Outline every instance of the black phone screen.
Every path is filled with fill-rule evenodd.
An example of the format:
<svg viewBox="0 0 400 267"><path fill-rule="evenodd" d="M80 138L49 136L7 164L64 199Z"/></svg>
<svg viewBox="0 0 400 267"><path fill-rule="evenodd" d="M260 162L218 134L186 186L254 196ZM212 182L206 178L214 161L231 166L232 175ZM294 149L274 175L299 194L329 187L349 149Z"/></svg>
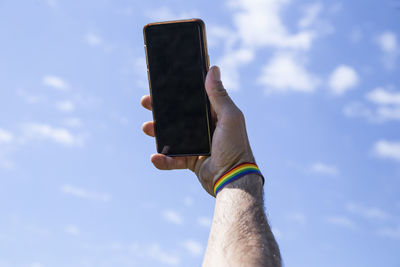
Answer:
<svg viewBox="0 0 400 267"><path fill-rule="evenodd" d="M209 104L204 85L207 67L202 28L198 22L181 22L177 23L157 24L148 26L144 29L151 95L152 99L153 115L155 123L155 131L158 153L170 155L206 155L210 154L211 141Z"/></svg>

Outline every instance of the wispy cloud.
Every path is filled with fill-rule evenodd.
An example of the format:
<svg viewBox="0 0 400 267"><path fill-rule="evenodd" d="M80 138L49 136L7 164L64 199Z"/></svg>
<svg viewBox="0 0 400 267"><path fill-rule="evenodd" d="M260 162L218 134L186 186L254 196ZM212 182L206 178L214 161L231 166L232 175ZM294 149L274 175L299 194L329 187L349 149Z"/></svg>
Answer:
<svg viewBox="0 0 400 267"><path fill-rule="evenodd" d="M282 237L283 235L281 230L275 227L272 227L271 230L276 239L282 239Z"/></svg>
<svg viewBox="0 0 400 267"><path fill-rule="evenodd" d="M313 92L319 83L319 79L308 71L303 64L292 55L290 54L278 54L273 57L268 64L263 67L262 72L258 79L258 83L265 86L265 91L268 93L273 91L284 92L292 91L303 92Z"/></svg>
<svg viewBox="0 0 400 267"><path fill-rule="evenodd" d="M335 68L335 69L330 76L328 84L331 91L334 95L343 95L344 93L358 85L359 81L359 77L355 69L352 67L345 65L339 65L339 66Z"/></svg>
<svg viewBox="0 0 400 267"><path fill-rule="evenodd" d="M44 96L38 95L34 95L30 93L29 93L25 90L20 88L16 90L16 94L25 101L30 104L36 104L42 102L44 102L46 98Z"/></svg>
<svg viewBox="0 0 400 267"><path fill-rule="evenodd" d="M64 91L68 89L69 87L68 83L60 77L58 76L51 75L47 75L43 77L43 84L47 86L51 87L57 90Z"/></svg>
<svg viewBox="0 0 400 267"><path fill-rule="evenodd" d="M71 195L79 198L86 199L99 202L108 202L111 200L111 196L107 193L100 193L89 191L85 189L72 185L68 184L64 184L63 186L62 184L61 190L63 193Z"/></svg>
<svg viewBox="0 0 400 267"><path fill-rule="evenodd" d="M356 224L349 218L345 216L330 216L326 218L325 217L325 221L330 224L341 227L350 229L354 229L356 228Z"/></svg>
<svg viewBox="0 0 400 267"><path fill-rule="evenodd" d="M375 104L380 105L399 105L400 107L400 92L398 91L390 91L382 87L378 87L373 90L367 93L365 97L366 97L366 99Z"/></svg>
<svg viewBox="0 0 400 267"><path fill-rule="evenodd" d="M87 33L84 38L87 44L89 44L91 46L97 46L102 44L103 42L102 38L98 35L94 33Z"/></svg>
<svg viewBox="0 0 400 267"><path fill-rule="evenodd" d="M75 105L72 101L68 100L66 100L56 103L56 108L61 111L64 112L71 112L75 110Z"/></svg>
<svg viewBox="0 0 400 267"><path fill-rule="evenodd" d="M299 28L307 28L313 25L314 23L317 19L322 10L322 4L318 2L314 3L313 3L305 8L305 12L304 17L301 18L298 23Z"/></svg>
<svg viewBox="0 0 400 267"><path fill-rule="evenodd" d="M0 128L0 144L8 144L12 142L13 142L14 138L14 135L10 132L6 130Z"/></svg>
<svg viewBox="0 0 400 267"><path fill-rule="evenodd" d="M339 171L337 167L333 165L328 164L321 162L314 162L310 167L311 172L318 174L320 174L334 176L339 174Z"/></svg>
<svg viewBox="0 0 400 267"><path fill-rule="evenodd" d="M52 8L56 8L58 5L58 1L56 0L44 0L47 4L48 6Z"/></svg>
<svg viewBox="0 0 400 267"><path fill-rule="evenodd" d="M366 102L354 102L347 105L344 109L344 114L349 117L362 117L367 119L368 121L376 123L380 123L388 121L400 121L400 92L386 88L381 87L377 87L365 95Z"/></svg>
<svg viewBox="0 0 400 267"><path fill-rule="evenodd" d="M396 65L396 61L400 53L400 49L397 41L397 37L396 34L390 31L386 31L382 33L377 37L377 43L379 46L383 54L382 59L382 61L384 65L388 70L392 70L394 69Z"/></svg>
<svg viewBox="0 0 400 267"><path fill-rule="evenodd" d="M167 221L174 224L181 225L183 224L183 218L177 211L171 210L164 210L162 214L163 218Z"/></svg>
<svg viewBox="0 0 400 267"><path fill-rule="evenodd" d="M367 206L349 202L351 203L347 203L346 208L350 213L356 214L370 220L376 221L374 220L385 220L390 217L389 216L386 212L379 208L375 207L365 207Z"/></svg>
<svg viewBox="0 0 400 267"><path fill-rule="evenodd" d="M207 228L207 229L211 227L212 221L213 220L209 217L202 216L197 218L197 223L201 226Z"/></svg>
<svg viewBox="0 0 400 267"><path fill-rule="evenodd" d="M8 169L8 170L12 169L16 166L15 165L13 161L9 159L9 148L13 147L14 142L16 138L15 137L13 133L7 130L0 128L0 169Z"/></svg>
<svg viewBox="0 0 400 267"><path fill-rule="evenodd" d="M381 158L390 159L397 161L400 161L400 141L390 141L382 139L378 141L374 144L373 151L375 155Z"/></svg>
<svg viewBox="0 0 400 267"><path fill-rule="evenodd" d="M154 259L163 264L169 265L172 266L176 266L180 264L180 259L178 256L166 251L162 250L159 244L154 244L150 246L150 247L147 251L148 256Z"/></svg>
<svg viewBox="0 0 400 267"><path fill-rule="evenodd" d="M80 231L78 227L74 225L69 225L65 227L65 232L70 235L74 236L78 236L80 235Z"/></svg>
<svg viewBox="0 0 400 267"><path fill-rule="evenodd" d="M192 197L188 196L187 195L184 199L184 202L185 206L190 207L192 206L194 201Z"/></svg>
<svg viewBox="0 0 400 267"><path fill-rule="evenodd" d="M383 237L387 237L395 239L400 239L400 225L396 226L398 227L386 227L379 230L378 231L378 235L382 236Z"/></svg>
<svg viewBox="0 0 400 267"><path fill-rule="evenodd" d="M186 249L188 252L194 256L200 256L203 252L203 247L201 243L197 241L193 240L186 240L181 243L182 247Z"/></svg>
<svg viewBox="0 0 400 267"><path fill-rule="evenodd" d="M307 219L305 214L303 212L299 211L293 211L295 212L291 212L287 214L286 213L286 218L290 221L296 223L298 225L305 225L307 223Z"/></svg>
<svg viewBox="0 0 400 267"><path fill-rule="evenodd" d="M25 141L28 139L39 139L50 140L57 143L64 145L70 146L77 145L83 145L84 141L84 137L72 134L68 129L62 128L54 127L50 125L41 123L27 123L22 126L23 134L23 140Z"/></svg>

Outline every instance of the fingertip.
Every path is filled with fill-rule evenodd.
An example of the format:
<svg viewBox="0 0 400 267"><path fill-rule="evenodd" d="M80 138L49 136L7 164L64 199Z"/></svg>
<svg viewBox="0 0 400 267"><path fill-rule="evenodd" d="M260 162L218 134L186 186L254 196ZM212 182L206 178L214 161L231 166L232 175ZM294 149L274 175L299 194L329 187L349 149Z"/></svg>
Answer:
<svg viewBox="0 0 400 267"><path fill-rule="evenodd" d="M161 170L165 170L166 168L166 163L165 165L166 160L166 156L158 153L159 154L152 154L150 157L150 159L153 164L157 169Z"/></svg>
<svg viewBox="0 0 400 267"><path fill-rule="evenodd" d="M152 110L152 106L151 99L150 95L145 95L141 98L140 102L143 107L149 110Z"/></svg>
<svg viewBox="0 0 400 267"><path fill-rule="evenodd" d="M143 104L145 100L148 95L143 95L140 100L141 105L143 105Z"/></svg>
<svg viewBox="0 0 400 267"><path fill-rule="evenodd" d="M142 124L142 131L147 135L152 136L150 137L155 137L154 122L155 121L149 121Z"/></svg>

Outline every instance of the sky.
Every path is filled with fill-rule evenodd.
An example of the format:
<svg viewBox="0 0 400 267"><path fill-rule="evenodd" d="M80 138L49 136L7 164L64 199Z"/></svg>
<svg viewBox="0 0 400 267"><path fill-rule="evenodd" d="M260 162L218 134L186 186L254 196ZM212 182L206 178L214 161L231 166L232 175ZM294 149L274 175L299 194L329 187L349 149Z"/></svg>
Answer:
<svg viewBox="0 0 400 267"><path fill-rule="evenodd" d="M211 63L221 67L222 80L232 98L245 114L249 138L258 165L266 178L264 189L266 213L281 250L285 267L400 266L400 72L400 1L391 0L315 1L286 0L162 1L128 1L0 0L0 267L17 267L200 266L207 242L215 200L202 189L194 174L187 170L161 171L154 168L149 159L155 151L155 141L141 132L142 123L151 119L151 113L139 106L141 96L149 93L146 72L142 31L144 25L150 22L188 18L200 18L205 22Z"/></svg>

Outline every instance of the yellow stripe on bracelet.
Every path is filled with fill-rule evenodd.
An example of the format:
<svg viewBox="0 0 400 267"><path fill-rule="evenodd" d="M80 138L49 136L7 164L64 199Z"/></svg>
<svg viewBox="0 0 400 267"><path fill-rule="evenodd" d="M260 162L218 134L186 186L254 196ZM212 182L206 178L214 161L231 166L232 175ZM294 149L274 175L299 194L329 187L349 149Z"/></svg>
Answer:
<svg viewBox="0 0 400 267"><path fill-rule="evenodd" d="M259 169L256 164L247 162L238 165L225 173L216 181L213 187L214 196L216 196L219 191L226 185L248 174L252 173L260 175L264 182L264 179Z"/></svg>

